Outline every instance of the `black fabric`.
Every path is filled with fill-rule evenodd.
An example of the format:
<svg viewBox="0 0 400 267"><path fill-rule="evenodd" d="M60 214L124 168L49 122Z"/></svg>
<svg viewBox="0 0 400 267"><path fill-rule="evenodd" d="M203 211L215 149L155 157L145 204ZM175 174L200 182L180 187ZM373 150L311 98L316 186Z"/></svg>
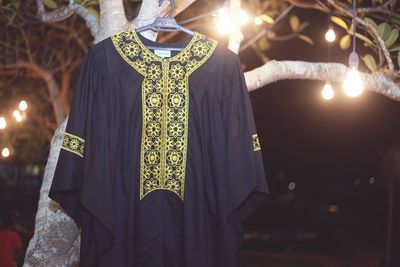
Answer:
<svg viewBox="0 0 400 267"><path fill-rule="evenodd" d="M76 86L66 131L85 139L85 148L83 157L61 148L49 196L60 204L67 214L72 217L82 230L80 266L152 267L206 267L237 266L237 256L243 237L242 220L265 204L268 196L268 189L264 170L261 150L254 150L253 136L256 130L249 96L238 56L219 43L206 62L192 73L189 80L189 108L187 153L184 201L168 190L156 190L139 200L139 185L142 120L141 85L144 78L122 59L115 49L111 40L107 38L90 49L83 65ZM188 40L169 44L155 43L141 36L141 41L146 45L171 45L183 47L188 44ZM172 56L178 52L172 50Z"/></svg>

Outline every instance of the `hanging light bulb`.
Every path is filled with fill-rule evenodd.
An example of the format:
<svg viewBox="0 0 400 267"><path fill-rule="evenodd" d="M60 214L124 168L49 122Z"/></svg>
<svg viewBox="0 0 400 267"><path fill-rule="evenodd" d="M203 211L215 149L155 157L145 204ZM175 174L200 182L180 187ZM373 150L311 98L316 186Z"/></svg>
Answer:
<svg viewBox="0 0 400 267"><path fill-rule="evenodd" d="M343 85L344 92L350 97L354 97L358 96L363 92L364 88L360 75L359 70L358 72L359 59L358 55L355 50L356 46L356 37L355 39L356 31L356 0L353 0L353 25L354 23L353 32L353 50L349 56L349 65L350 69L344 82Z"/></svg>
<svg viewBox="0 0 400 267"><path fill-rule="evenodd" d="M325 39L329 42L334 42L336 40L336 36L335 31L331 28L329 28L327 32L325 34Z"/></svg>
<svg viewBox="0 0 400 267"><path fill-rule="evenodd" d="M14 110L13 112L13 116L16 117L20 116L21 114L19 110Z"/></svg>
<svg viewBox="0 0 400 267"><path fill-rule="evenodd" d="M2 129L6 128L7 124L5 118L4 117L0 117L0 129Z"/></svg>
<svg viewBox="0 0 400 267"><path fill-rule="evenodd" d="M356 97L360 95L363 91L364 87L358 70L356 67L351 67L350 71L348 72L347 77L343 84L343 88L345 93L349 96L352 97Z"/></svg>
<svg viewBox="0 0 400 267"><path fill-rule="evenodd" d="M6 158L7 157L10 155L10 152L8 148L3 148L2 151L2 156Z"/></svg>
<svg viewBox="0 0 400 267"><path fill-rule="evenodd" d="M225 8L221 8L218 13L218 17L217 24L216 26L218 31L222 34L229 34L232 30L232 22L227 10Z"/></svg>
<svg viewBox="0 0 400 267"><path fill-rule="evenodd" d="M260 17L255 17L254 19L254 23L257 25L261 25L263 21L262 20Z"/></svg>
<svg viewBox="0 0 400 267"><path fill-rule="evenodd" d="M334 96L334 91L330 83L328 81L324 86L322 90L322 94L321 92L323 98L327 100L331 100Z"/></svg>
<svg viewBox="0 0 400 267"><path fill-rule="evenodd" d="M25 100L22 100L22 102L21 100L19 104L19 108L21 111L25 111L26 110L28 106L26 101Z"/></svg>
<svg viewBox="0 0 400 267"><path fill-rule="evenodd" d="M238 21L240 25L246 25L244 24L248 23L249 19L249 15L243 10L240 10L238 16Z"/></svg>

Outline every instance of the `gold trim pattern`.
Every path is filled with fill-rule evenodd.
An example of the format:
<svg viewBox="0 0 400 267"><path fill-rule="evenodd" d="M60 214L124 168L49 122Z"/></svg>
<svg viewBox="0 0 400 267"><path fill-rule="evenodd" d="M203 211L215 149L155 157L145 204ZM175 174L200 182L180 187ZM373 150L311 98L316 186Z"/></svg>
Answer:
<svg viewBox="0 0 400 267"><path fill-rule="evenodd" d="M252 135L253 145L253 151L257 151L262 149L261 148L260 143L258 138L258 134L257 133Z"/></svg>
<svg viewBox="0 0 400 267"><path fill-rule="evenodd" d="M186 165L188 129L189 97L189 76L211 56L217 45L218 41L195 31L189 43L177 55L167 58L161 58L149 50L141 41L135 29L131 29L111 36L112 41L114 46L122 58L139 73L144 77L142 84L142 115L143 119L142 130L140 176L140 199L144 198L148 193L158 189L164 189L175 193L184 201L184 192Z"/></svg>
<svg viewBox="0 0 400 267"><path fill-rule="evenodd" d="M64 135L62 144L61 148L68 151L73 153L81 157L83 157L84 153L84 150L85 140L80 137L77 136L67 132L65 132Z"/></svg>

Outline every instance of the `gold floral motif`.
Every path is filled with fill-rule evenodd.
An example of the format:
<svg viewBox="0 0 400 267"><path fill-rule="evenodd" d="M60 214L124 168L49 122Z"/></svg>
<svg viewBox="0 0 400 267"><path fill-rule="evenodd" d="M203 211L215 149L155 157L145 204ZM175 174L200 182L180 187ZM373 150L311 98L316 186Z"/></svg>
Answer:
<svg viewBox="0 0 400 267"><path fill-rule="evenodd" d="M154 81L155 80L159 79L161 75L161 70L160 66L159 66L155 64L151 64L148 68L147 71L148 75L147 73L148 78Z"/></svg>
<svg viewBox="0 0 400 267"><path fill-rule="evenodd" d="M159 57L150 51L141 41L134 28L115 35L111 37L114 46L123 59L139 73L144 77L142 84L142 111L143 121L141 147L140 180L140 199L144 198L147 194L157 189L165 189L175 193L184 201L184 193L187 147L189 103L189 76L211 56L217 45L217 41L196 31L186 47L175 56L164 59ZM125 48L132 47L132 49Z"/></svg>
<svg viewBox="0 0 400 267"><path fill-rule="evenodd" d="M172 66L170 71L172 78L176 79L177 80L182 79L185 73L184 74L184 70L181 64L178 63L178 64Z"/></svg>
<svg viewBox="0 0 400 267"><path fill-rule="evenodd" d="M124 50L127 55L131 57L136 56L139 52L140 50L138 45L134 43L132 43L128 44L128 45L124 47Z"/></svg>
<svg viewBox="0 0 400 267"><path fill-rule="evenodd" d="M193 47L192 51L193 51L196 56L201 57L205 55L208 51L208 48L206 44L201 42L197 42Z"/></svg>
<svg viewBox="0 0 400 267"><path fill-rule="evenodd" d="M253 143L253 151L257 151L262 149L261 148L257 133L252 135Z"/></svg>
<svg viewBox="0 0 400 267"><path fill-rule="evenodd" d="M65 150L73 153L81 157L83 157L84 153L84 147L85 143L84 139L81 138L75 135L65 132L64 135L62 144L61 148Z"/></svg>

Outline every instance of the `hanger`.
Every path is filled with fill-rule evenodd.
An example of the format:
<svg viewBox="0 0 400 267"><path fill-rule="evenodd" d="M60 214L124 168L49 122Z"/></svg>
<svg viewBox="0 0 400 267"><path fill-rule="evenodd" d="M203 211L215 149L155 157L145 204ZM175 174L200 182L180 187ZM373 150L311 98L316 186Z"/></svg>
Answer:
<svg viewBox="0 0 400 267"><path fill-rule="evenodd" d="M143 31L150 30L160 32L171 32L182 31L189 34L190 35L194 35L194 32L189 29L182 26L178 24L174 17L169 17L175 8L175 1L173 0L169 0L171 4L171 7L167 14L163 17L157 17L153 23L137 28L136 30L138 33ZM170 47L164 47L150 46L146 46L150 49L167 50L179 51L183 49L184 48ZM159 6L161 6L163 0L159 0Z"/></svg>

